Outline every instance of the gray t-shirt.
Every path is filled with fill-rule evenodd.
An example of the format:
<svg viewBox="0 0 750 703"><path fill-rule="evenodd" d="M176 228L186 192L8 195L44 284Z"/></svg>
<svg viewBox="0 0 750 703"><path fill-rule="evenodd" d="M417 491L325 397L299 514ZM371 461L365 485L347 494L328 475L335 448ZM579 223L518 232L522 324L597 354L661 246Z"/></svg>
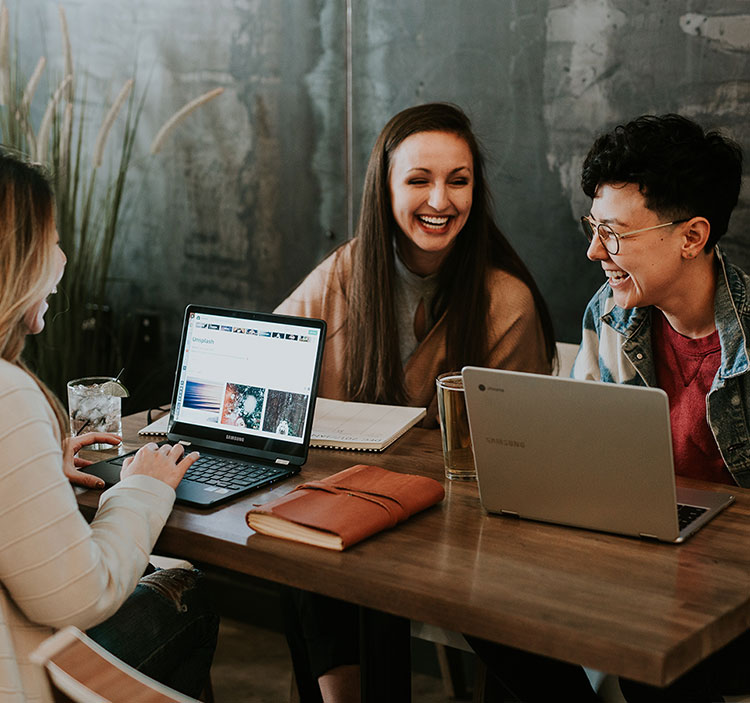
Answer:
<svg viewBox="0 0 750 703"><path fill-rule="evenodd" d="M438 273L423 277L408 269L399 256L398 249L394 242L394 255L396 276L395 283L395 307L399 336L401 362L405 365L420 343L415 334L415 318L420 302L424 302L425 324L425 334L431 329L435 322L431 314L431 306L437 290L438 278Z"/></svg>

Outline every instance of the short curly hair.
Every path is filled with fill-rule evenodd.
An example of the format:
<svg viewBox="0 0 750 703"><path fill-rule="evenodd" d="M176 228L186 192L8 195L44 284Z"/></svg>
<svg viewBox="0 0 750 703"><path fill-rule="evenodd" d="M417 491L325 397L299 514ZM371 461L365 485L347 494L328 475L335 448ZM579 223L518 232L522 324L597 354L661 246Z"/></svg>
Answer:
<svg viewBox="0 0 750 703"><path fill-rule="evenodd" d="M730 215L738 200L742 173L742 149L737 143L715 131L706 132L694 121L676 114L667 114L662 116L646 115L637 118L597 138L583 163L581 183L583 191L593 199L601 185L617 183L636 183L645 198L646 207L669 219L679 219L701 216L709 221L711 229L706 248L712 248L727 230Z"/></svg>

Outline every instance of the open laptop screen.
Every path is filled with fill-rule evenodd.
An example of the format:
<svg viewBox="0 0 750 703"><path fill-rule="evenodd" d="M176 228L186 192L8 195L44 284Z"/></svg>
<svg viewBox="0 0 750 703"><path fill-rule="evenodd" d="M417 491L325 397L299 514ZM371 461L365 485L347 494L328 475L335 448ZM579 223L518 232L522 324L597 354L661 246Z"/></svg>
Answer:
<svg viewBox="0 0 750 703"><path fill-rule="evenodd" d="M276 454L304 455L308 443L326 326L320 320L193 306L189 306L186 310L170 420L170 437L174 434L215 441L239 449L260 449Z"/></svg>

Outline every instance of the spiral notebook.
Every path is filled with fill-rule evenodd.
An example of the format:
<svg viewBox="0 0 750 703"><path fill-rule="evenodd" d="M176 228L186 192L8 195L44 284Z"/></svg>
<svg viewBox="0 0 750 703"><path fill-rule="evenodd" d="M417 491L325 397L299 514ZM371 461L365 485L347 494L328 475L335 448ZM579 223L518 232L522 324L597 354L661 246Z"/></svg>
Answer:
<svg viewBox="0 0 750 703"><path fill-rule="evenodd" d="M323 398L318 398L315 411L311 435L310 447L365 451L382 451L423 418L426 414L426 409L421 407L394 406L388 405L341 401Z"/></svg>
<svg viewBox="0 0 750 703"><path fill-rule="evenodd" d="M423 418L426 413L426 408L383 405L340 401L322 398L318 398L316 406L311 435L310 447L365 451L382 451ZM139 436L166 436L168 430L169 412L163 416L140 430Z"/></svg>
<svg viewBox="0 0 750 703"><path fill-rule="evenodd" d="M168 411L165 414L156 420L139 430L138 434L141 436L158 436L165 437L168 432L168 427L170 415Z"/></svg>

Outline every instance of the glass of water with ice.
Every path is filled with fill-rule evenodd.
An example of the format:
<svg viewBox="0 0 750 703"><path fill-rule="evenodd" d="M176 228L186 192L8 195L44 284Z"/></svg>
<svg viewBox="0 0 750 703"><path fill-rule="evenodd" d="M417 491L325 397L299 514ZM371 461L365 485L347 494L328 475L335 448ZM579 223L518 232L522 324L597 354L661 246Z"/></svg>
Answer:
<svg viewBox="0 0 750 703"><path fill-rule="evenodd" d="M70 381L67 385L71 435L75 436L87 432L109 432L122 435L121 402L122 393L118 393L117 382L113 377L86 377ZM96 450L113 449L112 444L96 443L85 447L89 449Z"/></svg>

